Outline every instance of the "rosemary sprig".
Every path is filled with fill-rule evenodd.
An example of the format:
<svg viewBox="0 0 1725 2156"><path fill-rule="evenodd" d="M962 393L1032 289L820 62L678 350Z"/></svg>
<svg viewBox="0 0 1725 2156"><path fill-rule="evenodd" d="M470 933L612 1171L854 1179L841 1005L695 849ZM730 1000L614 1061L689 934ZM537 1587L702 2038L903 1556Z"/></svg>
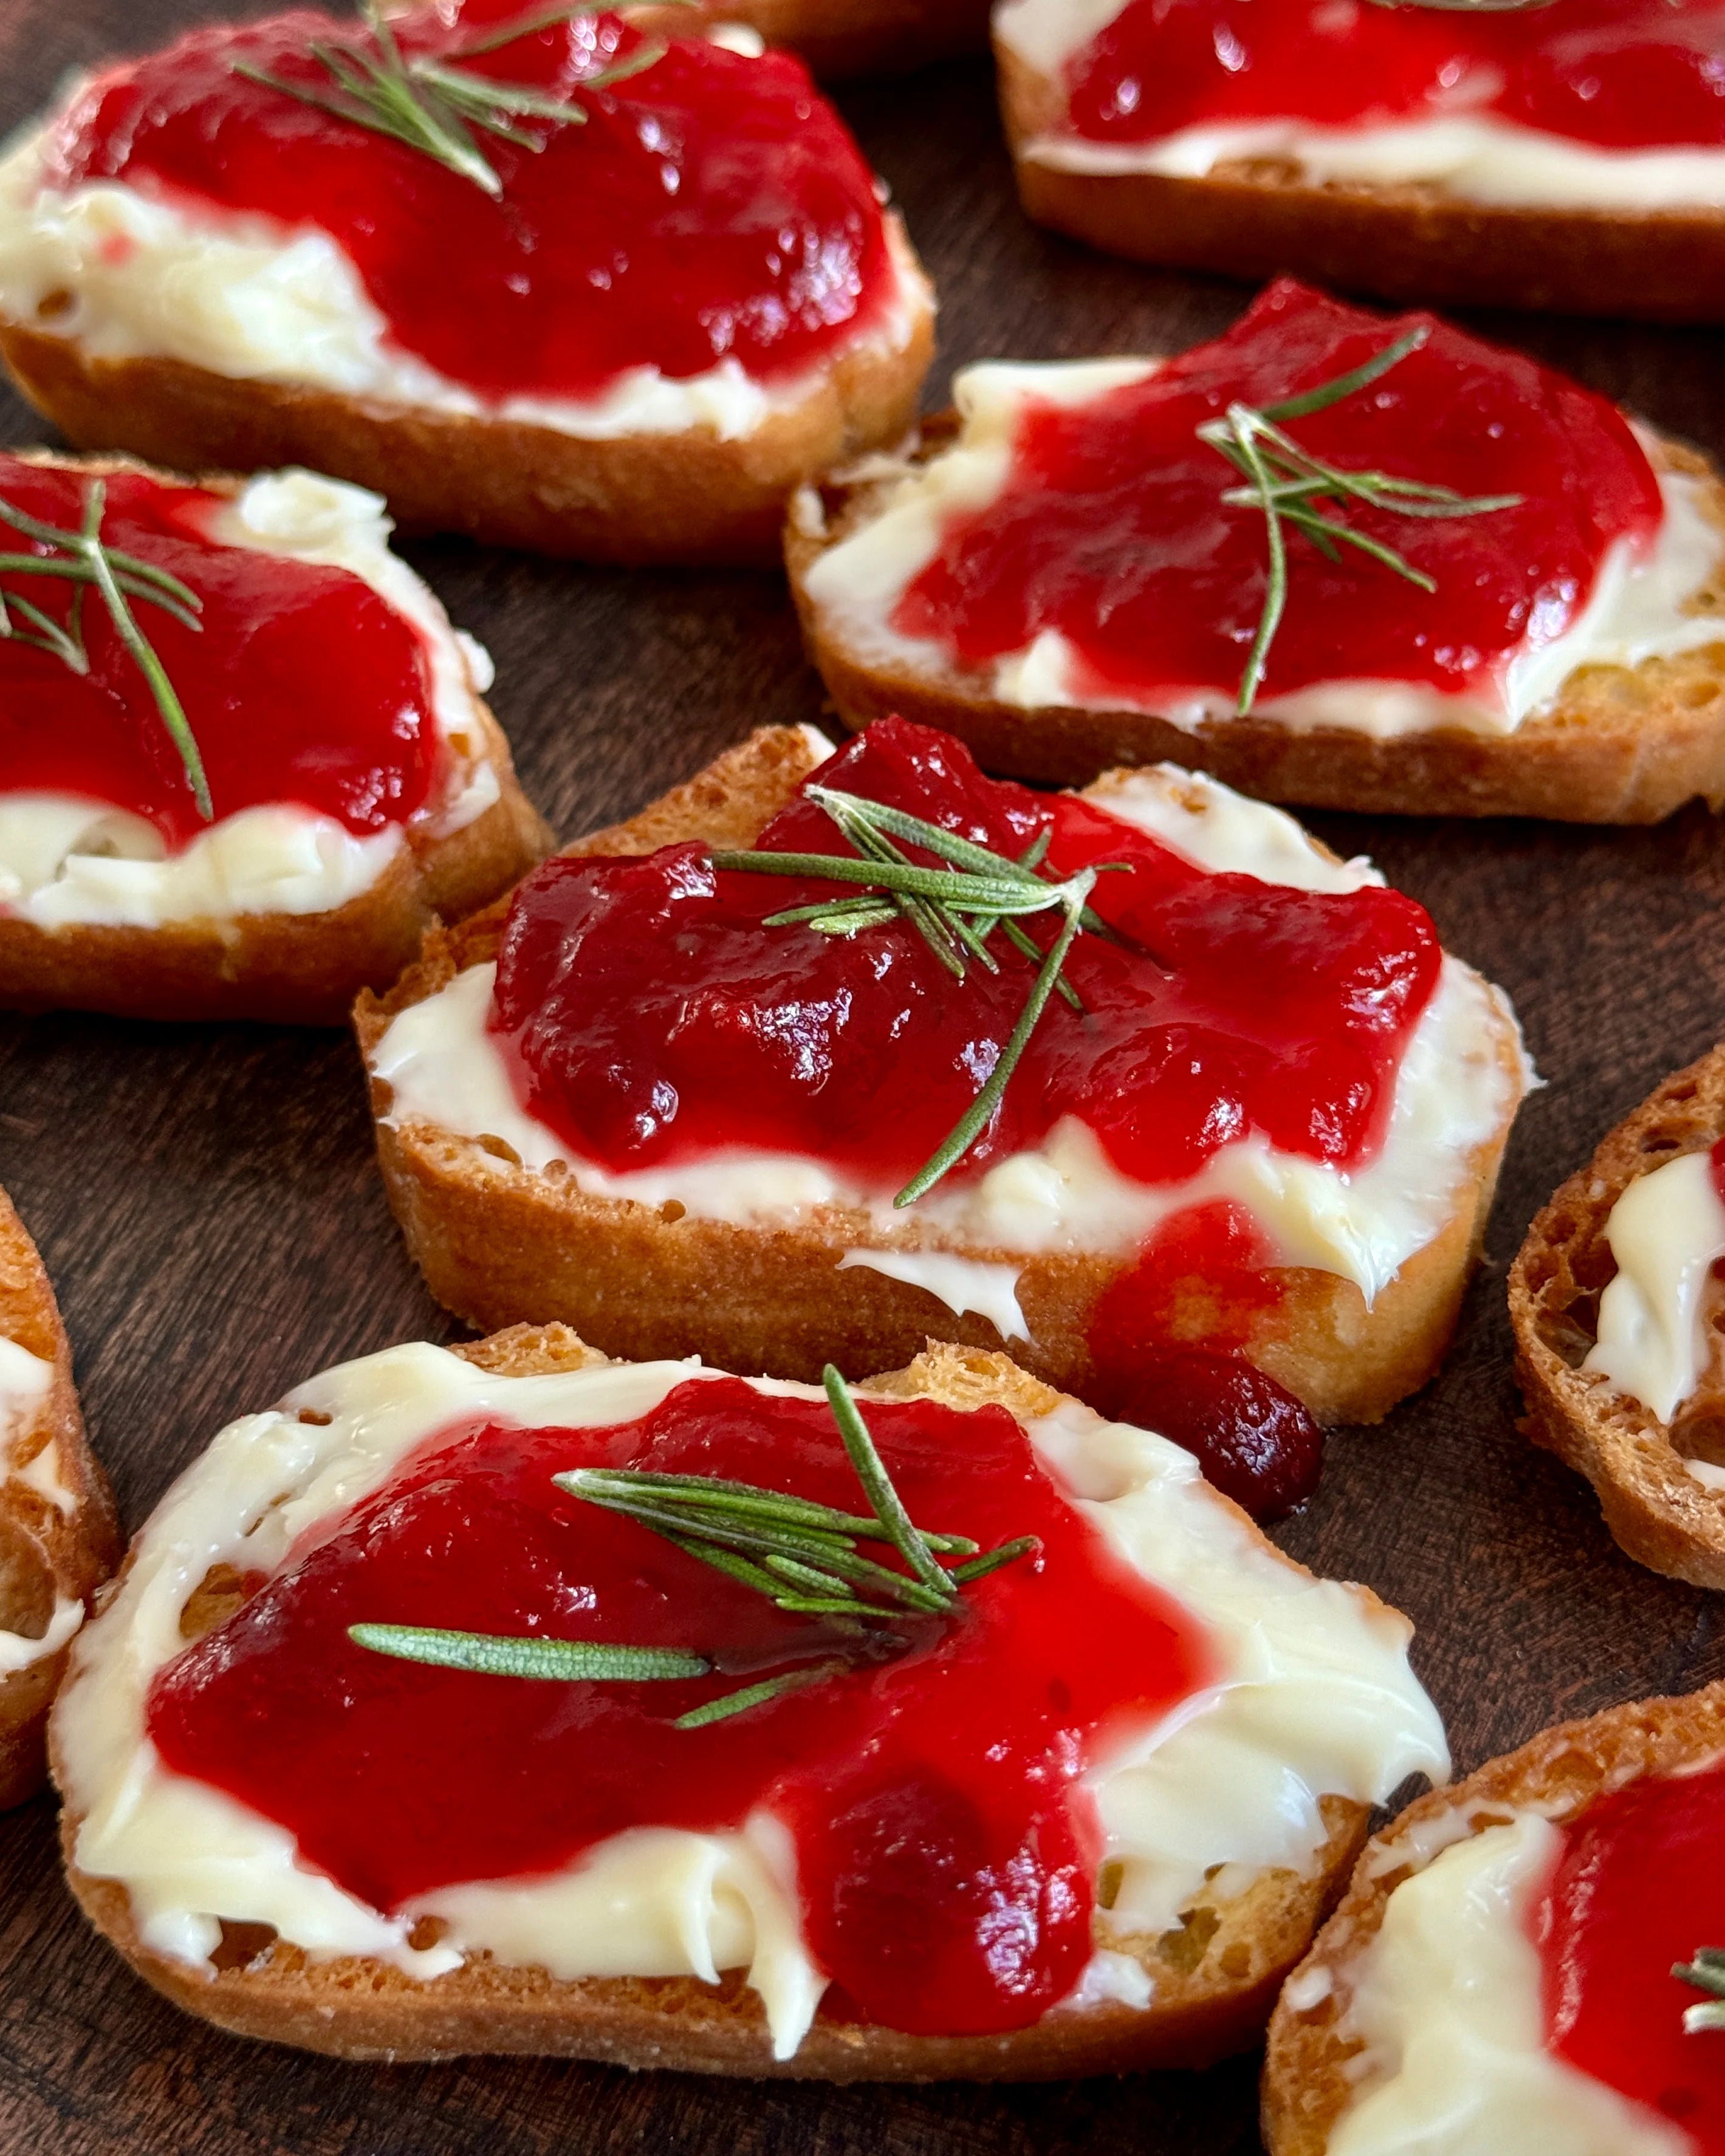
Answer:
<svg viewBox="0 0 1725 2156"><path fill-rule="evenodd" d="M502 180L475 138L474 130L538 154L547 138L517 124L523 119L547 120L557 126L585 125L588 116L583 105L525 85L513 84L468 70L461 64L584 12L578 0L532 15L439 59L425 55L404 56L379 0L362 0L361 13L372 44L312 41L306 49L327 77L328 87L295 83L240 59L230 62L231 72L345 121L389 137L433 158L495 198L502 194ZM605 89L654 66L668 48L651 42L622 60L583 79L583 90Z"/></svg>
<svg viewBox="0 0 1725 2156"><path fill-rule="evenodd" d="M1249 716L1266 673L1270 651L1286 609L1288 593L1286 525L1302 532L1331 562L1340 561L1342 547L1355 548L1424 591L1435 591L1435 581L1392 547L1327 514L1321 504L1353 501L1381 511L1415 518L1450 518L1495 512L1519 506L1524 497L1512 494L1466 498L1453 490L1372 470L1356 471L1335 467L1301 446L1282 430L1284 424L1328 408L1372 384L1428 341L1429 328L1418 326L1360 365L1325 383L1259 410L1240 401L1230 403L1224 415L1199 424L1198 438L1220 454L1249 483L1221 496L1227 506L1258 507L1265 517L1269 555L1266 598L1238 691L1237 715Z"/></svg>
<svg viewBox="0 0 1725 2156"><path fill-rule="evenodd" d="M0 552L0 574L42 576L69 582L74 586L69 615L64 624L18 593L0 588L0 639L19 641L48 652L78 675L87 675L90 663L82 623L86 590L98 592L116 634L149 687L162 723L178 753L199 814L205 822L213 821L213 810L201 753L176 690L131 609L134 598L155 606L191 630L201 631L202 599L186 583L158 566L105 544L100 535L105 506L105 482L98 476L88 483L81 527L75 531L54 526L23 512L0 495L0 521L52 552Z"/></svg>
<svg viewBox="0 0 1725 2156"><path fill-rule="evenodd" d="M951 1620L962 1609L962 1587L1040 1548L1035 1537L1019 1537L983 1553L972 1538L921 1530L911 1519L842 1375L827 1365L824 1386L844 1445L872 1508L868 1515L849 1514L808 1499L738 1481L637 1469L578 1469L552 1478L558 1488L633 1521L792 1613L826 1615L855 1638L855 1653L829 1656L719 1696L674 1720L680 1731L703 1727L791 1691L850 1671L861 1660L901 1653L907 1642L890 1630L870 1630L917 1614ZM478 1634L385 1624L358 1624L348 1629L355 1645L400 1659L485 1674L560 1681L659 1681L709 1675L717 1665L712 1657L677 1650ZM860 1554L860 1541L891 1546L909 1568L910 1578ZM937 1555L957 1555L967 1561L948 1570Z"/></svg>
<svg viewBox="0 0 1725 2156"><path fill-rule="evenodd" d="M1096 864L1057 882L1039 873L1050 835L1044 832L1019 860L996 853L900 808L813 783L804 796L823 808L857 852L854 856L752 850L716 850L711 857L716 868L859 885L861 895L799 906L766 917L764 927L803 926L824 935L850 937L902 920L917 930L943 967L963 983L970 959L999 973L987 939L998 927L1039 969L1017 1024L975 1101L931 1158L896 1195L895 1205L905 1208L920 1199L966 1154L988 1127L1048 1002L1056 991L1081 1014L1084 1006L1061 969L1080 932L1112 935L1088 902L1099 874L1125 869L1125 863ZM1018 925L1024 916L1054 911L1065 914L1064 925L1046 953ZM910 860L896 841L918 845L947 865L930 869Z"/></svg>
<svg viewBox="0 0 1725 2156"><path fill-rule="evenodd" d="M1725 2030L1725 1950L1703 1947L1697 1951L1692 1963L1673 1964L1671 1974L1710 1995L1707 2001L1689 2006L1683 2014L1683 2025L1687 2033L1700 2033Z"/></svg>

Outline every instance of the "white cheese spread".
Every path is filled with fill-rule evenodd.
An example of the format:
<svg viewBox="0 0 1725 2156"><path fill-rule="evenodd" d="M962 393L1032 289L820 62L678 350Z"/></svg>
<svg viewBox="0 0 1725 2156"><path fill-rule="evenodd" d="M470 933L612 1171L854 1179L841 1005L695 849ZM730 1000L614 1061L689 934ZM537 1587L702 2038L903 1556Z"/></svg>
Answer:
<svg viewBox="0 0 1725 2156"><path fill-rule="evenodd" d="M1559 1854L1559 1830L1533 1810L1450 1845L1389 1895L1379 1933L1347 1970L1353 1990L1343 2027L1367 2046L1350 2066L1357 2092L1328 2137L1326 2156L1690 2156L1693 2143L1681 2129L1570 2065L1544 2046L1540 1958L1527 1924Z"/></svg>
<svg viewBox="0 0 1725 2156"><path fill-rule="evenodd" d="M428 1123L465 1136L500 1140L514 1160L474 1148L475 1172L503 1176L562 1168L581 1190L737 1223L780 1221L824 1206L867 1212L875 1251L952 1253L1134 1250L1169 1214L1212 1199L1233 1199L1248 1209L1274 1248L1276 1263L1313 1267L1353 1281L1369 1303L1450 1219L1476 1151L1502 1127L1532 1081L1513 1016L1500 993L1458 960L1446 957L1439 984L1402 1057L1385 1141L1372 1159L1349 1171L1279 1151L1256 1136L1222 1147L1198 1176L1179 1183L1149 1186L1122 1175L1086 1124L1065 1118L1040 1147L1003 1159L976 1181L942 1183L906 1216L826 1163L799 1155L737 1149L669 1167L613 1173L572 1156L566 1142L519 1105L503 1055L486 1026L495 968L477 965L397 1017L371 1055L370 1069L392 1087L391 1124ZM1099 806L1154 834L1205 869L1239 870L1307 890L1347 891L1382 880L1367 862L1339 863L1317 848L1291 816L1203 777L1163 767L1130 773L1090 793Z"/></svg>
<svg viewBox="0 0 1725 2156"><path fill-rule="evenodd" d="M76 1511L76 1499L60 1479L58 1441L52 1440L21 1467L15 1463L13 1453L17 1444L32 1433L51 1394L54 1377L54 1366L5 1336L0 1336L0 1477L20 1481L64 1515ZM0 1630L0 1678L14 1674L59 1651L78 1630L85 1614L81 1599L58 1596L45 1632L39 1636Z"/></svg>
<svg viewBox="0 0 1725 2156"><path fill-rule="evenodd" d="M398 346L351 259L331 235L261 216L167 200L120 181L85 182L65 192L43 187L41 136L21 141L0 163L0 314L29 325L46 301L55 310L43 326L77 342L90 358L168 357L232 378L303 386L386 404L532 425L591 441L703 429L724 440L740 439L815 394L829 374L832 357L792 381L764 386L730 356L697 376L672 378L650 365L628 369L602 393L585 402L521 395L488 400ZM933 304L932 290L894 220L886 224L893 286L885 305L841 351L898 354L908 347Z"/></svg>
<svg viewBox="0 0 1725 2156"><path fill-rule="evenodd" d="M152 824L112 804L80 796L0 789L0 911L49 930L81 925L147 927L192 920L228 921L264 912L301 916L334 911L369 890L408 846L403 824L360 836L336 819L295 803L261 804L223 818L172 855ZM429 668L432 716L451 771L421 815L428 834L441 837L469 824L499 798L500 784L476 717L475 699L491 685L491 663L480 645L452 629L438 599L387 544L392 526L380 496L305 470L263 474L212 512L204 528L214 542L345 569L362 578L416 629Z"/></svg>
<svg viewBox="0 0 1725 2156"><path fill-rule="evenodd" d="M1630 1182L1612 1209L1604 1233L1619 1269L1600 1297L1595 1341L1580 1367L1603 1374L1615 1389L1640 1401L1661 1422L1667 1424L1692 1393L1712 1356L1707 1294L1714 1265L1725 1257L1725 1205L1716 1188L1710 1156L1705 1150L1681 1156Z"/></svg>
<svg viewBox="0 0 1725 2156"><path fill-rule="evenodd" d="M778 2057L795 2053L825 1984L803 1939L786 1830L766 1813L715 1835L647 1827L612 1838L552 1877L468 1882L439 1890L386 1917L302 1862L287 1832L219 1791L167 1770L145 1734L145 1702L154 1673L182 1651L181 1610L213 1564L275 1574L308 1528L337 1523L430 1436L478 1416L522 1425L591 1426L634 1420L701 1369L696 1363L614 1365L542 1377L496 1378L440 1348L415 1343L340 1367L302 1385L277 1409L232 1424L172 1488L141 1532L116 1596L81 1639L56 1712L56 1740L80 1870L125 1884L142 1938L151 1949L201 1967L218 1944L220 1920L268 1924L315 1955L369 1954L431 1981L481 1950L559 1975L716 1976L741 1967L764 2003ZM1027 1430L1049 1469L1126 1559L1169 1592L1208 1630L1221 1675L1163 1724L1127 1738L1087 1778L1122 1889L1099 1927L1100 1956L1084 1979L1096 1996L1124 1997L1118 1943L1166 1928L1216 1867L1309 1869L1325 1840L1317 1799L1325 1793L1378 1803L1409 1773L1444 1779L1449 1768L1440 1719L1406 1662L1409 1625L1349 1586L1312 1579L1266 1544L1204 1482L1192 1456L1158 1436L1117 1425L1070 1402ZM434 1947L409 1943L425 1915L448 1927ZM758 1380L760 1393L820 1399L815 1389Z"/></svg>
<svg viewBox="0 0 1725 2156"><path fill-rule="evenodd" d="M1608 548L1584 605L1557 634L1533 607L1524 640L1491 680L1459 695L1415 682L1342 678L1259 699L1254 714L1301 731L1337 726L1382 740L1447 726L1486 735L1507 735L1549 706L1571 674L1587 665L1632 666L1725 641L1725 618L1689 611L1689 603L1715 578L1725 549L1725 536L1706 512L1707 482L1670 470L1659 475L1665 516L1651 546L1620 539ZM906 590L937 557L951 520L984 510L1004 493L1012 475L1014 437L1025 409L1039 405L1081 406L1155 373L1161 362L1142 360L977 365L956 377L952 394L963 424L955 442L922 465L903 460L866 518L815 560L803 583L828 637L865 663L932 685L950 682L957 663L939 639L905 635L891 619ZM1080 655L1062 632L1049 629L984 670L981 692L1018 709L1144 710L1188 731L1235 716L1237 684L1165 683L1102 691L1086 685ZM795 511L806 530L819 531L819 497L805 490ZM877 459L870 475L892 473L892 463Z"/></svg>

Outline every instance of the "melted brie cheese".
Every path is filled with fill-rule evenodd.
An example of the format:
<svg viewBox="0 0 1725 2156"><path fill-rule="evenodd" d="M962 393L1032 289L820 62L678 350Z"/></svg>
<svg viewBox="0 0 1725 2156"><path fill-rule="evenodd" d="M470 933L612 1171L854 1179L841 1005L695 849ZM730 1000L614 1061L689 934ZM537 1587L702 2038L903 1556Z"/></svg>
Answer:
<svg viewBox="0 0 1725 2156"><path fill-rule="evenodd" d="M1645 548L1620 538L1607 549L1584 606L1559 634L1540 633L1538 609L1531 610L1528 635L1489 682L1458 695L1422 683L1343 677L1257 700L1254 714L1301 731L1337 726L1383 740L1446 726L1489 736L1510 734L1550 705L1570 675L1586 665L1630 666L1725 642L1725 618L1690 611L1690 603L1717 575L1725 536L1706 513L1707 481L1669 470L1658 475L1665 509L1660 531ZM1081 362L987 363L957 376L952 393L963 424L956 442L925 463L878 461L870 473L896 475L865 519L817 558L804 578L805 591L833 640L868 664L933 685L951 681L956 663L939 639L904 635L891 619L906 590L937 557L950 521L988 507L1009 485L1016 432L1025 408L1042 403L1080 406L1154 373L1160 362L1149 359ZM1189 732L1235 716L1237 685L1172 682L1098 690L1086 686L1080 657L1063 633L1050 629L984 670L983 692L1014 707L1145 711ZM819 497L805 489L794 511L805 531L819 531Z"/></svg>
<svg viewBox="0 0 1725 2156"><path fill-rule="evenodd" d="M50 930L79 925L147 927L192 920L228 921L264 912L300 916L334 911L368 891L408 847L404 825L357 835L338 820L294 803L259 804L222 819L172 854L151 822L110 803L74 794L0 790L0 911ZM500 798L500 784L475 715L475 698L491 685L491 662L481 645L452 628L438 599L388 544L392 525L380 495L302 470L260 475L210 513L204 529L213 542L346 570L361 578L417 630L429 668L431 716L450 769L414 821L435 837L464 829Z"/></svg>
<svg viewBox="0 0 1725 2156"><path fill-rule="evenodd" d="M465 1882L431 1892L397 1914L382 1915L300 1861L290 1835L229 1796L166 1769L145 1734L146 1700L153 1674L182 1650L180 1613L212 1564L274 1574L308 1528L336 1523L437 1431L475 1419L579 1428L634 1420L701 1369L695 1363L606 1366L539 1377L495 1377L441 1348L415 1343L340 1367L301 1386L277 1409L231 1424L172 1488L141 1532L114 1599L80 1639L55 1715L55 1740L80 1869L124 1884L144 1943L193 1967L208 1967L223 1921L266 1923L316 1956L372 1955L429 1983L481 1950L568 1979L590 1975L716 1975L741 1968L764 2003L777 2057L795 2054L825 1984L801 1934L788 1835L769 1814L757 1814L721 1835L644 1827L609 1839L552 1877ZM1204 1482L1192 1456L1158 1436L1115 1424L1070 1401L1027 1430L1040 1456L1117 1549L1207 1626L1223 1674L1163 1726L1132 1733L1088 1776L1123 1890L1099 1927L1087 1996L1146 2001L1149 1980L1124 1984L1121 1943L1163 1928L1217 1866L1237 1866L1241 1885L1266 1864L1309 1871L1325 1839L1317 1800L1324 1793L1374 1804L1409 1774L1447 1774L1441 1723L1406 1661L1410 1626L1353 1588L1311 1579L1266 1544ZM429 1915L448 1927L434 1947L412 1944L415 1922ZM757 1392L819 1400L817 1389L758 1379Z"/></svg>
<svg viewBox="0 0 1725 2156"><path fill-rule="evenodd" d="M472 1171L498 1178L550 1172L569 1176L581 1190L740 1224L780 1222L824 1206L865 1213L876 1250L902 1256L1137 1249L1168 1215L1207 1200L1231 1199L1247 1208L1273 1248L1271 1262L1330 1271L1354 1282L1368 1304L1450 1219L1477 1149L1499 1131L1532 1081L1512 1014L1499 993L1458 960L1446 957L1438 986L1402 1057L1385 1141L1373 1158L1350 1170L1280 1151L1256 1135L1220 1148L1196 1177L1173 1184L1140 1184L1117 1169L1087 1125L1069 1116L1037 1147L1009 1157L971 1183L950 1178L916 1204L912 1221L834 1167L803 1156L737 1147L671 1167L612 1172L575 1157L564 1140L518 1104L508 1067L486 1025L495 968L477 965L397 1017L371 1055L370 1070L392 1086L391 1125L428 1123L470 1137L501 1140L513 1160L474 1148ZM1240 870L1300 889L1346 892L1382 880L1366 861L1340 863L1317 848L1291 817L1204 778L1163 766L1132 773L1091 789L1089 798L1211 870ZM999 1281L931 1272L917 1281L952 1304L949 1287L1000 1327ZM844 1262L865 1262L859 1244Z"/></svg>
<svg viewBox="0 0 1725 2156"><path fill-rule="evenodd" d="M1693 1393L1712 1352L1705 1305L1713 1268L1725 1255L1725 1204L1717 1190L1709 1153L1703 1151L1684 1155L1630 1183L1611 1210L1604 1234L1619 1269L1600 1297L1594 1343L1580 1366L1584 1371L1602 1373L1616 1389L1638 1400L1661 1422L1669 1424L1679 1408Z"/></svg>

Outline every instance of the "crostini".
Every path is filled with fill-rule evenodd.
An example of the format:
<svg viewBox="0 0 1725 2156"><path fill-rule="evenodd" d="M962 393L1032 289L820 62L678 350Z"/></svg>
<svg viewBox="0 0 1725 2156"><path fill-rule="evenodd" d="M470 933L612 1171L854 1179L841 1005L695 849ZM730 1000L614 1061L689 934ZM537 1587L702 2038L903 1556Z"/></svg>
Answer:
<svg viewBox="0 0 1725 2156"><path fill-rule="evenodd" d="M1598 1495L1609 1529L1630 1556L1656 1570L1709 1588L1725 1588L1725 1291L1715 1269L1725 1257L1725 1046L1672 1076L1604 1139L1590 1163L1567 1181L1533 1221L1510 1274L1510 1303L1529 1436L1586 1476Z"/></svg>
<svg viewBox="0 0 1725 2156"><path fill-rule="evenodd" d="M1223 0L999 0L993 20L1003 107L1024 206L1036 220L1103 249L1144 260L1255 279L1288 270L1397 300L1693 322L1725 320L1725 117L1716 87L1725 58L1725 17L1713 0L1557 0L1532 6L1419 0L1402 6L1292 0L1242 9Z"/></svg>
<svg viewBox="0 0 1725 2156"><path fill-rule="evenodd" d="M1633 1705L1551 1728L1449 1789L1420 1799L1367 1845L1343 1902L1285 1988L1272 2020L1262 2091L1268 2156L1386 2156L1416 2149L1440 2156L1713 2156L1725 2143L1725 1899L1715 1855L1725 1815L1725 1685Z"/></svg>
<svg viewBox="0 0 1725 2156"><path fill-rule="evenodd" d="M580 842L482 916L437 937L390 994L357 1009L389 1198L434 1295L479 1328L559 1318L608 1352L643 1358L694 1350L723 1365L807 1380L829 1361L856 1377L909 1358L929 1336L1012 1352L1035 1375L1114 1410L1169 1348L1241 1354L1327 1421L1374 1419L1433 1373L1481 1239L1502 1144L1528 1078L1515 1019L1498 993L1441 947L1422 908L1313 844L1286 815L1169 767L1108 777L1083 796L1046 797L984 778L950 736L888 719L838 752L809 729L766 729L631 822Z"/></svg>
<svg viewBox="0 0 1725 2156"><path fill-rule="evenodd" d="M131 1016L339 1024L360 988L393 979L434 921L469 913L503 891L548 849L551 835L516 786L506 742L480 697L491 670L483 649L452 629L436 598L388 547L389 524L376 496L302 470L189 483L130 464L0 451L0 1007L81 1007Z"/></svg>
<svg viewBox="0 0 1725 2156"><path fill-rule="evenodd" d="M557 1327L516 1330L466 1348L407 1345L331 1371L220 1434L139 1532L114 1595L79 1643L52 1730L70 1882L87 1912L138 1972L183 2007L230 2030L352 2057L429 2059L479 2051L557 2053L636 2066L832 2079L1034 2078L1209 2061L1250 2041L1362 1841L1368 1809L1408 1774L1447 1773L1442 1726L1407 1663L1410 1625L1363 1588L1318 1580L1273 1549L1173 1444L1064 1399L999 1357L939 1348L855 1392L736 1379L691 1361L610 1363Z"/></svg>
<svg viewBox="0 0 1725 2156"><path fill-rule="evenodd" d="M792 485L848 454L898 439L911 421L932 346L929 288L848 131L792 55L763 52L752 32L660 37L591 9L536 10L519 0L455 0L346 23L304 10L255 23L199 28L161 52L98 71L0 164L0 354L29 399L80 446L121 449L186 470L307 464L382 493L402 525L604 562L718 562L770 557Z"/></svg>
<svg viewBox="0 0 1725 2156"><path fill-rule="evenodd" d="M4 1192L0 1192L0 1808L18 1804L34 1793L45 1778L44 1734L49 1705L64 1673L69 1644L85 1620L88 1603L119 1561L122 1543L107 1479L88 1447L74 1386L69 1349L50 1286L37 1251Z"/></svg>
<svg viewBox="0 0 1725 2156"><path fill-rule="evenodd" d="M795 497L785 543L808 647L842 716L853 726L896 711L957 732L989 770L1081 784L1113 764L1172 758L1268 798L1349 809L1632 823L1659 819L1693 797L1725 803L1725 489L1705 459L1635 425L1594 392L1425 313L1387 320L1283 280L1223 336L1173 358L973 367L956 380L957 412L900 459L875 458Z"/></svg>

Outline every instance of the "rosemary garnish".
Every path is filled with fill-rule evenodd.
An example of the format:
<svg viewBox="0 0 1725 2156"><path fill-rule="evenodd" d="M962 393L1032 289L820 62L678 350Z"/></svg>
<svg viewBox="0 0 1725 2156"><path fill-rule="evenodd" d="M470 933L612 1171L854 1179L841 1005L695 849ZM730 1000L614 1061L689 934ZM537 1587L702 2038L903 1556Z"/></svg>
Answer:
<svg viewBox="0 0 1725 2156"><path fill-rule="evenodd" d="M1339 561L1343 545L1359 550L1424 591L1435 592L1435 581L1384 543L1324 512L1320 503L1353 501L1370 508L1413 518L1450 518L1496 511L1519 506L1524 497L1510 494L1469 498L1447 487L1332 466L1304 449L1282 431L1282 424L1327 409L1376 382L1429 339L1429 327L1420 325L1355 368L1323 384L1261 409L1234 401L1223 417L1204 422L1196 429L1199 439L1222 454L1249 483L1222 495L1224 504L1259 508L1265 516L1269 555L1266 600L1238 692L1237 713L1249 715L1266 671L1269 653L1286 608L1288 588L1285 524L1301 532L1332 562Z"/></svg>
<svg viewBox="0 0 1725 2156"><path fill-rule="evenodd" d="M824 808L856 850L856 857L759 850L716 850L711 857L716 869L815 879L866 887L861 895L798 906L767 917L763 927L802 925L824 935L849 937L903 919L917 930L941 963L962 983L971 959L997 974L1000 968L987 942L997 927L1040 968L1016 1026L974 1101L937 1151L895 1198L899 1208L914 1204L962 1158L986 1129L1043 1012L1056 991L1077 1011L1083 1005L1061 970L1079 932L1111 933L1087 903L1099 873L1125 869L1125 863L1098 863L1057 882L1039 873L1050 836L1046 831L1017 860L982 847L900 808L811 783L804 796ZM1055 910L1065 915L1060 933L1045 953L1018 924L1023 916ZM951 865L931 869L912 862L895 841L916 844Z"/></svg>
<svg viewBox="0 0 1725 2156"><path fill-rule="evenodd" d="M1689 2006L1683 2014L1683 2026L1688 2034L1725 2030L1725 1949L1702 1948L1697 1951L1692 1963L1673 1964L1671 1975L1709 1994L1708 2000Z"/></svg>
<svg viewBox="0 0 1725 2156"><path fill-rule="evenodd" d="M502 181L472 133L474 129L537 154L548 139L518 124L536 118L559 126L584 125L588 116L581 105L467 69L460 64L588 11L576 0L527 17L441 59L404 55L378 0L362 0L362 16L373 46L312 40L306 54L323 69L331 85L327 90L293 82L242 60L230 62L232 72L349 123L388 136L436 160L495 198L502 193ZM582 79L583 90L605 89L654 66L668 48L649 42L627 58Z"/></svg>
<svg viewBox="0 0 1725 2156"><path fill-rule="evenodd" d="M983 1553L969 1537L922 1531L909 1517L843 1377L829 1364L823 1375L827 1397L847 1452L873 1510L850 1515L813 1501L737 1481L634 1469L578 1469L552 1478L559 1488L650 1529L678 1548L761 1594L784 1611L827 1616L835 1636L850 1635L851 1649L722 1695L675 1719L676 1729L696 1729L855 1667L859 1661L901 1653L907 1643L890 1627L916 1616L951 1620L962 1610L962 1587L1040 1548L1035 1537L1019 1537ZM393 1657L480 1673L555 1681L658 1681L711 1675L717 1661L689 1650L478 1634L385 1624L359 1624L348 1628L354 1644ZM868 1541L896 1550L911 1577L863 1556L856 1545ZM941 1554L966 1560L950 1568L937 1562Z"/></svg>
<svg viewBox="0 0 1725 2156"><path fill-rule="evenodd" d="M128 601L135 598L157 607L187 629L201 631L202 599L182 581L151 562L105 546L100 536L105 506L105 481L98 476L88 483L81 529L57 527L16 508L0 494L0 521L52 551L46 554L0 551L0 574L47 576L74 585L69 616L63 624L19 593L0 588L0 638L25 643L50 654L78 675L88 675L90 661L83 629L84 599L88 588L98 591L116 634L147 683L165 730L177 752L200 815L207 823L214 818L202 756L180 701L160 659L138 624Z"/></svg>

